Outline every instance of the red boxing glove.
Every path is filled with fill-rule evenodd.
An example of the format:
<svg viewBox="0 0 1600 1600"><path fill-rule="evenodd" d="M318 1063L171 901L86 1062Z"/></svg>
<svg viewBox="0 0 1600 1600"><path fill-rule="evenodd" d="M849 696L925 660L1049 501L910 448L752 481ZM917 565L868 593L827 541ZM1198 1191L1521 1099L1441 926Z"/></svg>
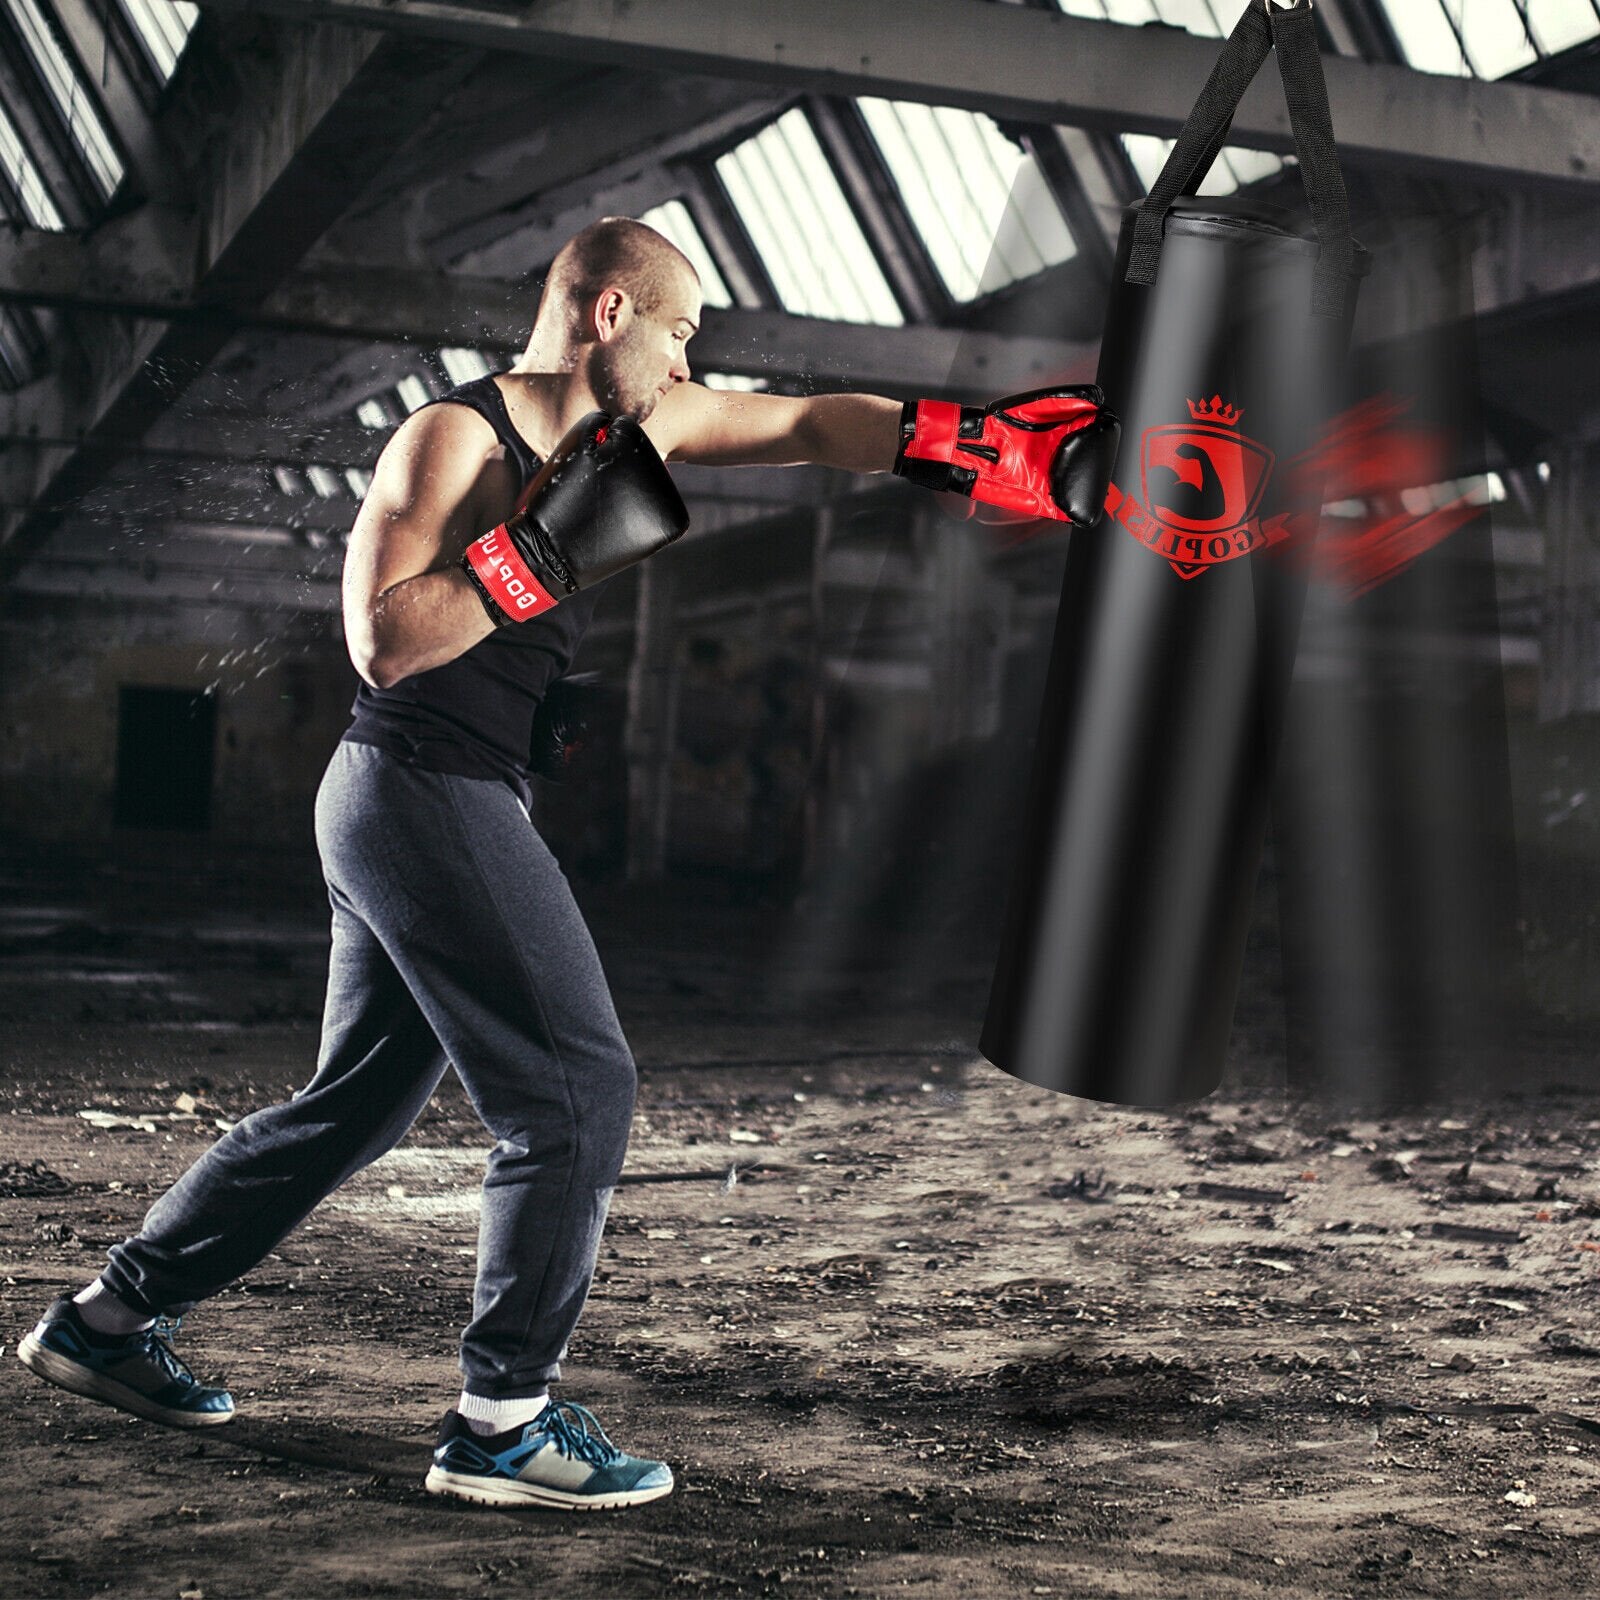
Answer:
<svg viewBox="0 0 1600 1600"><path fill-rule="evenodd" d="M894 472L925 488L959 494L1027 516L1067 520L1078 526L1092 526L1101 515L1120 436L1120 419L1104 408L1104 395L1096 385L1048 388L999 400L984 408L926 399L904 404Z"/></svg>

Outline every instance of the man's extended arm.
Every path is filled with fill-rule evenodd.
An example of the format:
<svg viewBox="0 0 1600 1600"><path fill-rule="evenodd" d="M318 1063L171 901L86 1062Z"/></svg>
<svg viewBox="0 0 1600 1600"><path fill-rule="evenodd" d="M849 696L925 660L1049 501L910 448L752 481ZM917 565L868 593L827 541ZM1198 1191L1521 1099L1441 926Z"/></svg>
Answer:
<svg viewBox="0 0 1600 1600"><path fill-rule="evenodd" d="M858 473L888 472L894 467L902 402L877 395L829 394L799 398L709 389L697 384L679 383L663 397L644 426L665 460L712 465L824 465Z"/></svg>
<svg viewBox="0 0 1600 1600"><path fill-rule="evenodd" d="M892 471L925 488L953 493L1015 515L1092 524L1101 512L1121 427L1095 386L1057 386L1008 397L981 408L927 399L903 403L882 396L839 394L794 398L711 390L683 382L665 395L645 426L666 459L719 465L815 463L862 473Z"/></svg>

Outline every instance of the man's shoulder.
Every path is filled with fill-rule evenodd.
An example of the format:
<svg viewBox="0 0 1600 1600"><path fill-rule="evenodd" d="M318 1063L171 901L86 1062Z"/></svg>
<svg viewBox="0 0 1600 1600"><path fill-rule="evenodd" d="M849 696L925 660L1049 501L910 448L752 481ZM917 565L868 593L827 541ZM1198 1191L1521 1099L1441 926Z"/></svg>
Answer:
<svg viewBox="0 0 1600 1600"><path fill-rule="evenodd" d="M675 451L692 443L714 408L719 391L713 391L695 382L682 382L676 384L661 398L643 424L644 430L664 460L672 459Z"/></svg>
<svg viewBox="0 0 1600 1600"><path fill-rule="evenodd" d="M486 449L501 443L498 432L489 418L468 399L446 396L420 407L397 426L385 447L386 451L427 454L439 451L457 452L470 446L480 446Z"/></svg>
<svg viewBox="0 0 1600 1600"><path fill-rule="evenodd" d="M507 449L491 421L467 405L439 403L420 408L397 426L381 451L374 470L374 483L366 498L375 502L409 504L419 499L446 501L462 500L471 504L470 521L487 518L515 488L514 474L509 471Z"/></svg>

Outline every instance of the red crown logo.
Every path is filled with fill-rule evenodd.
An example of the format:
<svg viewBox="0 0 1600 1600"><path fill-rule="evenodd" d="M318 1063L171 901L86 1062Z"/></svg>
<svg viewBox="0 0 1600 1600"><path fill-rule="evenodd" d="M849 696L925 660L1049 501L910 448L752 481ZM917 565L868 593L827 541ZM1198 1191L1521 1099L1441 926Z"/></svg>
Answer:
<svg viewBox="0 0 1600 1600"><path fill-rule="evenodd" d="M1224 426L1235 426L1242 416L1242 411L1223 403L1219 395L1215 395L1211 399L1198 402L1191 400L1187 401L1193 420L1215 423Z"/></svg>

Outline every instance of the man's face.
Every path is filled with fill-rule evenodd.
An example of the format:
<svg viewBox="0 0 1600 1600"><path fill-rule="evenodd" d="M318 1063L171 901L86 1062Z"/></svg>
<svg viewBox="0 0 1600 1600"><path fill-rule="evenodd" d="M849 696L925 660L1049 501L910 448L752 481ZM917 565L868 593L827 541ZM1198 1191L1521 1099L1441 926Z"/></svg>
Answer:
<svg viewBox="0 0 1600 1600"><path fill-rule="evenodd" d="M614 413L629 415L641 423L651 414L662 395L676 383L689 380L690 372L685 346L697 329L701 310L701 292L697 279L688 270L675 273L670 287L654 310L644 315L631 307L627 321L612 338L599 345L595 389L602 406Z"/></svg>

